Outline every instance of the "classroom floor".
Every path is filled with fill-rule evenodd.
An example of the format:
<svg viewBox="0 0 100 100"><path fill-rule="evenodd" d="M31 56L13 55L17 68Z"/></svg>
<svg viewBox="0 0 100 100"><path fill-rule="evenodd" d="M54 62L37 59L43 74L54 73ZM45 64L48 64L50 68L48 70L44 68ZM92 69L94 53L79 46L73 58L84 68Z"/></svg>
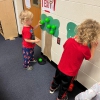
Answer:
<svg viewBox="0 0 100 100"><path fill-rule="evenodd" d="M22 39L20 38L15 38L17 39L10 41L11 40L7 40L5 41L3 37L0 34L0 100L56 100L58 91L56 93L51 95L49 92L50 83L51 83L53 77L55 72L55 68L47 61L45 65L40 65L37 63L36 63L32 66L35 68L31 71L24 70L22 66L23 62L22 52L22 48L21 43ZM74 91L68 94L69 98L69 100L74 100L75 95L82 91L82 90L75 86ZM35 49L35 58L38 58L40 55L41 57L41 51L40 47L36 46Z"/></svg>

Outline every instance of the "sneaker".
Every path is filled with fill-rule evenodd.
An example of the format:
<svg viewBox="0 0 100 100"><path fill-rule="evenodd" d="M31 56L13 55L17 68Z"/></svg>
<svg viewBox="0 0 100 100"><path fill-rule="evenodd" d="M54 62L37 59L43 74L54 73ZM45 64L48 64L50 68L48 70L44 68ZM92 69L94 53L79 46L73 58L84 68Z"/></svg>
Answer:
<svg viewBox="0 0 100 100"><path fill-rule="evenodd" d="M60 99L57 98L57 100L68 100L68 96L64 97L66 98Z"/></svg>
<svg viewBox="0 0 100 100"><path fill-rule="evenodd" d="M59 85L56 89L52 89L50 86L50 93L53 94L59 87Z"/></svg>
<svg viewBox="0 0 100 100"><path fill-rule="evenodd" d="M27 70L33 70L33 67L31 66L26 67L28 68L24 68Z"/></svg>
<svg viewBox="0 0 100 100"><path fill-rule="evenodd" d="M32 62L38 62L34 59L33 61L29 61Z"/></svg>

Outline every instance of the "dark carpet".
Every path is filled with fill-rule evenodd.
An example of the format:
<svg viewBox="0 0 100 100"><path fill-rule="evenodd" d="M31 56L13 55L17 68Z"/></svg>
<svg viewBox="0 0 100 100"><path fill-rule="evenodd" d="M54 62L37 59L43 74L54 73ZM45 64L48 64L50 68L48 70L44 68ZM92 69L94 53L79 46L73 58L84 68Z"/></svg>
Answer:
<svg viewBox="0 0 100 100"><path fill-rule="evenodd" d="M31 71L24 70L22 65L23 63L22 51L22 47L21 43L22 39L20 38L15 38L17 39L10 41L11 40L7 40L5 41L3 37L0 34L0 100L56 100L58 91L54 94L53 95L49 94L49 90L50 84L54 75L55 71L55 68L48 62L44 65L40 65L37 63L33 65L34 69ZM75 95L82 91L76 86L75 87L73 91L74 92L69 93L69 100L74 100ZM37 57L41 56L41 50L37 45L35 48L35 58L39 58Z"/></svg>

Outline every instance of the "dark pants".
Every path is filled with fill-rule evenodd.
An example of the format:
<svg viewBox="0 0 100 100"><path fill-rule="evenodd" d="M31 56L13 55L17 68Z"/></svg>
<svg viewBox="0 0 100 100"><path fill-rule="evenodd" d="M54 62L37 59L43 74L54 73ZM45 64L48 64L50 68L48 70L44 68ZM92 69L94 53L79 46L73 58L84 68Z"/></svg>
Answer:
<svg viewBox="0 0 100 100"><path fill-rule="evenodd" d="M64 99L62 98L66 97L67 93L67 90L71 82L74 78L75 77L69 76L68 76L64 74L57 69L55 75L55 76L52 83L51 88L54 89L56 89L59 85L60 87L58 97L60 99Z"/></svg>
<svg viewBox="0 0 100 100"><path fill-rule="evenodd" d="M28 65L31 63L29 62L34 60L34 48L27 48L23 47L22 50L23 48L23 56L24 60L23 67L26 68L31 65Z"/></svg>

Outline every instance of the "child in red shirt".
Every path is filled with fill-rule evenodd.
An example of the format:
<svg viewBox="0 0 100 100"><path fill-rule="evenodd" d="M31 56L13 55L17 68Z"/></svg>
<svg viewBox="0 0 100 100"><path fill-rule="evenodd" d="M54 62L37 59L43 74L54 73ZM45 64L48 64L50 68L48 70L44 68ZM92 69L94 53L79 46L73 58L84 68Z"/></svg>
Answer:
<svg viewBox="0 0 100 100"><path fill-rule="evenodd" d="M59 91L57 100L68 100L67 91L70 84L70 83L77 74L84 59L89 60L93 57L95 49L97 45L98 37L100 34L100 27L99 23L93 20L89 19L85 21L82 24L77 27L77 33L75 37L73 38L69 38L65 43L63 46L64 50L62 56L58 65L58 69L56 71L55 76L51 85L50 89L50 93L54 93L55 90L59 88L58 87L60 88ZM91 50L88 46L88 44L91 44Z"/></svg>
<svg viewBox="0 0 100 100"><path fill-rule="evenodd" d="M24 62L23 67L28 70L32 70L32 66L30 66L30 62L33 61L34 62L35 61L34 58L34 51L35 43L37 43L41 40L35 39L35 37L33 31L34 30L41 24L37 23L39 24L34 27L34 28L30 25L32 24L33 14L29 11L25 10L27 11L22 11L20 15L21 22L23 25L22 34L23 42L22 40L23 54Z"/></svg>

